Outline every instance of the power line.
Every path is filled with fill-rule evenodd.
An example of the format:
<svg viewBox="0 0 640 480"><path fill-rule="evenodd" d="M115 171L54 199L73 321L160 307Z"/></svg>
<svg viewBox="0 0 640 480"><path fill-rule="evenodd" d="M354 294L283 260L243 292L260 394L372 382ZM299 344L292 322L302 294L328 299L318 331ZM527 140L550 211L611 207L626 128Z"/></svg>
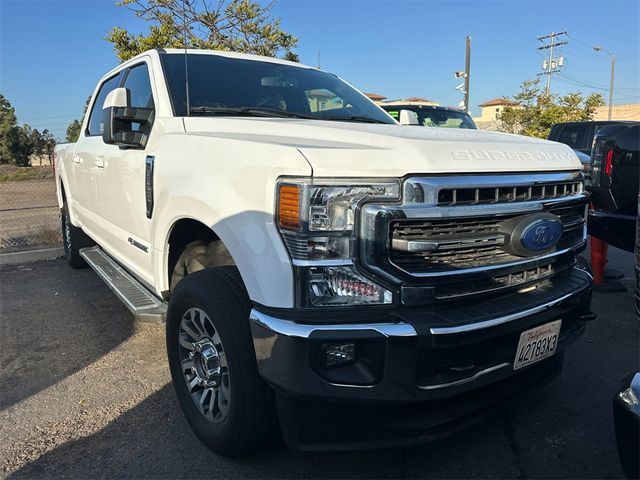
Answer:
<svg viewBox="0 0 640 480"><path fill-rule="evenodd" d="M573 85L600 91L607 92L609 88L600 87L589 82L576 79L568 77L564 74L560 73L558 80L562 83ZM624 97L630 99L636 99L640 98L640 94L636 95L628 93L618 93L617 95L620 97Z"/></svg>

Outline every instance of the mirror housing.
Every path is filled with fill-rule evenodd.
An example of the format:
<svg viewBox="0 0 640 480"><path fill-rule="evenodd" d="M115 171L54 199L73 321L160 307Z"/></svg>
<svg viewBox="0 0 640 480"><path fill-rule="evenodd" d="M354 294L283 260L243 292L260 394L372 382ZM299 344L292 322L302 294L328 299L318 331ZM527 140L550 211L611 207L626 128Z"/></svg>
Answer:
<svg viewBox="0 0 640 480"><path fill-rule="evenodd" d="M153 109L130 107L130 93L127 88L119 87L111 91L105 99L102 112L102 122L101 126L103 143L116 145L122 148L131 148L142 149L146 144L154 112Z"/></svg>
<svg viewBox="0 0 640 480"><path fill-rule="evenodd" d="M403 125L419 125L417 113L406 109L402 109L399 113L399 123Z"/></svg>

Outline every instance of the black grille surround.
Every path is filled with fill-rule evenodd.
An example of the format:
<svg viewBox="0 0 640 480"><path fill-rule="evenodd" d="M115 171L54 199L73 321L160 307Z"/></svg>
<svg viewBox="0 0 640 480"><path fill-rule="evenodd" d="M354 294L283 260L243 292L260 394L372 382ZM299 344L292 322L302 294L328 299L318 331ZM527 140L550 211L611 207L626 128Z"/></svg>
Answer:
<svg viewBox="0 0 640 480"><path fill-rule="evenodd" d="M516 188L527 192L558 191L557 185L574 185L560 190L567 195L516 201L507 201L488 204L459 204L442 206L440 191L452 191L445 177L438 177L436 187L429 181L420 186L427 193L406 203L406 191L402 205L364 205L361 210L359 261L365 271L397 288L403 305L412 306L444 302L469 300L476 297L495 295L502 291L520 289L542 284L557 276L565 274L575 263L576 254L586 246L585 220L588 197L582 190L579 173L572 173L473 177L457 177L451 180L457 191L467 190L506 191ZM562 234L558 244L551 249L525 257L514 254L508 247L509 239L504 233L505 222L526 222L528 217L537 214L551 215L562 223Z"/></svg>

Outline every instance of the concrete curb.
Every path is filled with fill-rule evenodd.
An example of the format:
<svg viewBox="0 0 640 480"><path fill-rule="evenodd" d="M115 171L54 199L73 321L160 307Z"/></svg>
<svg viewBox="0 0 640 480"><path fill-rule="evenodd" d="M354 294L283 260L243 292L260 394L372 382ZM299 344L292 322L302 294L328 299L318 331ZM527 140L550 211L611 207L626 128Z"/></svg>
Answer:
<svg viewBox="0 0 640 480"><path fill-rule="evenodd" d="M0 265L13 265L26 263L30 263L43 260L50 260L59 258L64 256L64 247L54 247L52 248L36 249L19 252L1 253L0 256Z"/></svg>

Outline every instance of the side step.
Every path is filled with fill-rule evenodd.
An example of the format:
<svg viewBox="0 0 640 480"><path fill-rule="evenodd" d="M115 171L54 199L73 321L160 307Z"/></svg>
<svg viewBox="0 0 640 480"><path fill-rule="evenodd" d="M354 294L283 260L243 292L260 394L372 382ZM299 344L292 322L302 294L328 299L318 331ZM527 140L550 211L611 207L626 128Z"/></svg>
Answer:
<svg viewBox="0 0 640 480"><path fill-rule="evenodd" d="M134 315L137 321L159 323L166 321L167 303L159 299L126 271L97 246L80 250L80 255Z"/></svg>

